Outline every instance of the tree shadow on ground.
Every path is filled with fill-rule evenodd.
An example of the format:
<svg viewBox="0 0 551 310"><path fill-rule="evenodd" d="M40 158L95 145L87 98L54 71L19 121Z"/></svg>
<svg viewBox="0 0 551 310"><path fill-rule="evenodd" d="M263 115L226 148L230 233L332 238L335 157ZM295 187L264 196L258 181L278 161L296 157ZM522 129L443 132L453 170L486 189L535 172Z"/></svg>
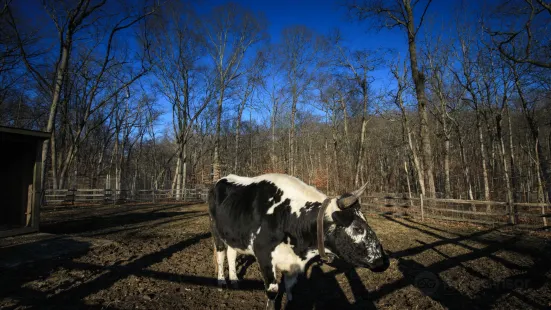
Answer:
<svg viewBox="0 0 551 310"><path fill-rule="evenodd" d="M180 275L169 273L158 272L147 270L148 267L163 260L184 249L205 239L210 237L210 233L204 233L182 241L172 245L164 249L141 257L125 265L112 266L108 268L104 266L85 263L81 263L72 261L67 257L58 265L64 268L75 270L107 271L90 281L71 288L49 297L49 293L23 287L24 282L11 284L12 290L5 292L11 296L15 296L19 301L18 307L65 309L72 309L89 308L82 299L101 290L108 288L116 282L131 275L142 276L149 276L155 278L179 282L187 282L200 285L206 285L216 282L211 278ZM41 275L34 274L35 279Z"/></svg>
<svg viewBox="0 0 551 310"><path fill-rule="evenodd" d="M503 226L488 229L464 235L447 232L423 223L419 223L408 219L401 221L385 216L390 221L421 232L438 240L431 243L416 240L421 245L403 250L390 253L391 257L398 260L398 268L404 277L392 283L387 283L372 294L378 299L406 286L412 285L417 288L425 295L449 309L465 308L474 309L483 309L492 307L502 296L511 295L522 301L526 306L538 309L547 309L548 305L541 304L524 296L518 292L529 288L536 289L541 288L548 280L546 275L551 269L551 256L549 251L526 246L520 235L510 236L489 235ZM478 278L486 284L473 298L465 295L460 292L451 284L441 277L441 273L456 267L461 267L470 275ZM464 263L482 258L487 258L509 269L518 270L514 274L496 282ZM504 250L531 257L534 263L530 266L522 266L496 254ZM427 266L423 265L408 257L416 255L425 251L432 251L445 258ZM449 256L438 249L438 246L453 245L468 251L455 256ZM472 246L465 241L474 241L484 246L481 248ZM446 237L440 233L450 234L454 237Z"/></svg>
<svg viewBox="0 0 551 310"><path fill-rule="evenodd" d="M202 212L196 211L170 212L157 212L154 211L150 212L132 213L113 215L100 215L83 218L81 219L69 220L61 222L54 222L46 223L41 226L41 231L49 233L60 234L76 234L95 231L99 231L111 228L149 222L153 222L159 220L166 219L170 221L177 220L175 217L194 214Z"/></svg>

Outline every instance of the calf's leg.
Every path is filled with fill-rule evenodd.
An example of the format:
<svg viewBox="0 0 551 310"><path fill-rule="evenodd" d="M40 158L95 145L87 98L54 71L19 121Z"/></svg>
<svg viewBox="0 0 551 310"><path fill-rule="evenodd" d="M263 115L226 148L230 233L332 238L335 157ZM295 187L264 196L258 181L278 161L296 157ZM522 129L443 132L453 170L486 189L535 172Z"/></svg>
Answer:
<svg viewBox="0 0 551 310"><path fill-rule="evenodd" d="M298 274L296 273L284 273L284 280L287 298L288 301L292 301L293 298L292 293L292 289L296 283L297 281Z"/></svg>

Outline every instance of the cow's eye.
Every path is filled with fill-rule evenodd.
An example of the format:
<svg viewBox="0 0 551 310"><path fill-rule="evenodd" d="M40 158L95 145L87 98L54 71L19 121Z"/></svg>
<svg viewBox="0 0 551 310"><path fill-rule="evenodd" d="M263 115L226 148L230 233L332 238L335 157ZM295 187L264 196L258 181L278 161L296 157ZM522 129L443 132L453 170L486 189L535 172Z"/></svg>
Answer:
<svg viewBox="0 0 551 310"><path fill-rule="evenodd" d="M363 234L363 230L364 232L363 228L359 227L354 227L353 230L354 234L359 235L359 234Z"/></svg>

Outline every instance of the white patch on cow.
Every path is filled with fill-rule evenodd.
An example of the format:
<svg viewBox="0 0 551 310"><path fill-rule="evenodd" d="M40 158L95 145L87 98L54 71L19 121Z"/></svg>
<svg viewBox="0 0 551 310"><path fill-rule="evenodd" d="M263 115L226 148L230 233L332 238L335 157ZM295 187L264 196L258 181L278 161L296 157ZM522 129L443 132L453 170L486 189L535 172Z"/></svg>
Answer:
<svg viewBox="0 0 551 310"><path fill-rule="evenodd" d="M239 176L232 174L229 175L224 177L221 179L226 179L228 182L239 185L249 185L256 182L255 178L245 177Z"/></svg>
<svg viewBox="0 0 551 310"><path fill-rule="evenodd" d="M271 252L272 262L272 266L283 272L294 273L303 272L308 261L319 254L317 250L311 250L307 252L306 258L304 260L294 253L292 245L285 243L281 243Z"/></svg>
<svg viewBox="0 0 551 310"><path fill-rule="evenodd" d="M217 257L218 273L217 277L218 281L218 285L225 285L226 283L224 275L224 263L226 254L225 251L217 251Z"/></svg>
<svg viewBox="0 0 551 310"><path fill-rule="evenodd" d="M365 221L367 221L365 217L361 211L360 210L356 210L356 214L362 219Z"/></svg>
<svg viewBox="0 0 551 310"><path fill-rule="evenodd" d="M326 209L325 213L325 217L328 221L333 222L332 214L335 212L340 211L337 204L337 200L338 199L335 198L331 199L327 208Z"/></svg>
<svg viewBox="0 0 551 310"><path fill-rule="evenodd" d="M368 254L367 257L368 261L371 262L372 262L377 259L382 257L384 254L381 249L378 242L368 242L366 245Z"/></svg>
<svg viewBox="0 0 551 310"><path fill-rule="evenodd" d="M364 230L362 234L355 234L353 230L353 225L349 225L345 230L346 234L352 239L354 243L359 243L363 242L367 232L364 228Z"/></svg>
<svg viewBox="0 0 551 310"><path fill-rule="evenodd" d="M237 281L236 264L237 253L236 249L232 248L233 247L228 247L227 250L227 255L229 270L229 278L231 282Z"/></svg>
<svg viewBox="0 0 551 310"><path fill-rule="evenodd" d="M251 233L251 237L250 238L249 243L246 250L242 251L241 254L254 255L254 251L253 248L254 242L260 230L260 227L255 235L255 233Z"/></svg>
<svg viewBox="0 0 551 310"><path fill-rule="evenodd" d="M271 283L268 288L267 291L277 293L278 291L278 284L274 283Z"/></svg>
<svg viewBox="0 0 551 310"><path fill-rule="evenodd" d="M292 213L298 216L301 212L307 202L323 202L326 196L315 188L306 184L297 178L283 174L266 174L250 178L231 174L223 178L224 179L231 183L239 185L249 185L253 183L258 183L262 181L269 181L282 191L281 201L273 205L268 209L267 214L273 214L274 211L284 200L289 199ZM273 202L273 196L269 201Z"/></svg>

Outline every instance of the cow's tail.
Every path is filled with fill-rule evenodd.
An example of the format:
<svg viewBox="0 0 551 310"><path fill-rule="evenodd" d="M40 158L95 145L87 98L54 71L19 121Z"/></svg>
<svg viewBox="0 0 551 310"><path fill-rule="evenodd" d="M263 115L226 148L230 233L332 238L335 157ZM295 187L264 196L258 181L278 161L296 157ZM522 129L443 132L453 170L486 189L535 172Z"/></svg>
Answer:
<svg viewBox="0 0 551 310"><path fill-rule="evenodd" d="M215 271L215 275L219 274L218 273L218 267L217 254L216 247L213 243L213 262Z"/></svg>
<svg viewBox="0 0 551 310"><path fill-rule="evenodd" d="M216 204L216 185L213 185L210 190L209 190L207 199L208 203L208 208L210 223L211 233L213 240L213 262L215 269L215 274L219 273L218 272L217 250L216 245L216 241L215 239L217 235L214 219Z"/></svg>
<svg viewBox="0 0 551 310"><path fill-rule="evenodd" d="M213 185L210 189L208 193L208 197L207 198L209 215L212 221L214 214L216 205L216 185Z"/></svg>

